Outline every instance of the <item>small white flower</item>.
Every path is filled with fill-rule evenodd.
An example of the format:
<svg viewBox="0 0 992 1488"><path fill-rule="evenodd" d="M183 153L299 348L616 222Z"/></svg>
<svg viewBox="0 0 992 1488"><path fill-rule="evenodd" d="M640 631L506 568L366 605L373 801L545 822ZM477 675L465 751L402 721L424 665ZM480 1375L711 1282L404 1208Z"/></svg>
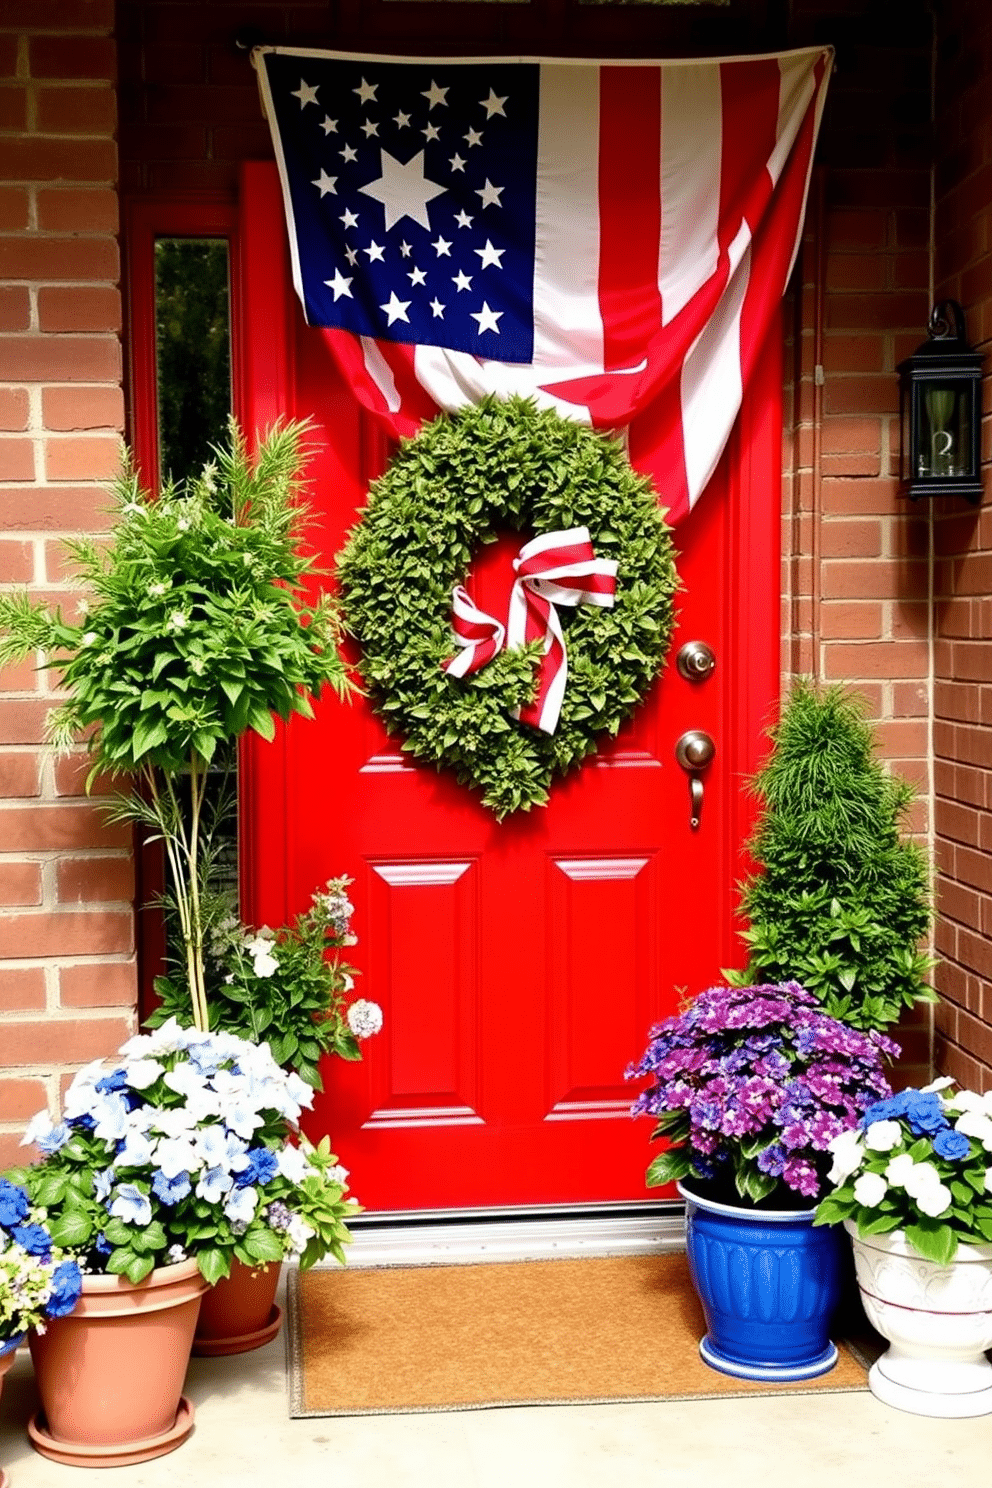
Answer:
<svg viewBox="0 0 992 1488"><path fill-rule="evenodd" d="M848 1130L839 1134L828 1142L828 1149L833 1157L833 1165L828 1175L829 1182L840 1186L860 1167L864 1156L864 1150L857 1131Z"/></svg>
<svg viewBox="0 0 992 1488"><path fill-rule="evenodd" d="M937 1187L941 1187L940 1175L935 1165L929 1162L921 1162L914 1165L911 1171L907 1174L903 1184L908 1194L919 1201L922 1194Z"/></svg>
<svg viewBox="0 0 992 1488"><path fill-rule="evenodd" d="M950 1190L941 1183L937 1182L924 1188L922 1192L914 1196L917 1204L922 1213L930 1217L937 1217L945 1212L951 1205L953 1196Z"/></svg>
<svg viewBox="0 0 992 1488"><path fill-rule="evenodd" d="M871 1150L881 1152L890 1151L901 1143L903 1135L899 1122L890 1120L884 1120L870 1123L864 1137L865 1146Z"/></svg>
<svg viewBox="0 0 992 1488"><path fill-rule="evenodd" d="M154 597L161 597L165 595L169 587L167 583L161 581L157 581L149 586L149 594Z"/></svg>
<svg viewBox="0 0 992 1488"><path fill-rule="evenodd" d="M187 1259L187 1255L182 1245L177 1243L170 1246L166 1253L167 1261L171 1264L179 1264Z"/></svg>
<svg viewBox="0 0 992 1488"><path fill-rule="evenodd" d="M855 1182L853 1191L856 1202L866 1207L875 1207L883 1200L888 1190L888 1186L884 1178L881 1174L873 1172L865 1172Z"/></svg>
<svg viewBox="0 0 992 1488"><path fill-rule="evenodd" d="M921 1093L937 1093L947 1089L956 1083L953 1077L940 1077L929 1084L921 1088Z"/></svg>
<svg viewBox="0 0 992 1488"><path fill-rule="evenodd" d="M347 992L353 990L355 984L354 979L350 974L344 973L342 975L342 984L343 990Z"/></svg>
<svg viewBox="0 0 992 1488"><path fill-rule="evenodd" d="M54 1128L47 1109L37 1113L30 1121L20 1144L24 1146L34 1145L41 1139L48 1137Z"/></svg>
<svg viewBox="0 0 992 1488"><path fill-rule="evenodd" d="M260 978L270 978L278 968L279 964L278 960L267 951L253 958L253 970L255 975Z"/></svg>
<svg viewBox="0 0 992 1488"><path fill-rule="evenodd" d="M154 1083L162 1074L165 1067L155 1059L139 1059L125 1066L128 1085L133 1089L144 1090Z"/></svg>
<svg viewBox="0 0 992 1488"><path fill-rule="evenodd" d="M980 1141L987 1152L992 1150L992 1119L982 1111L974 1108L967 1108L955 1123L955 1129L966 1136Z"/></svg>
<svg viewBox="0 0 992 1488"><path fill-rule="evenodd" d="M287 1228L286 1232L291 1254L297 1255L301 1254L310 1238L314 1235L315 1231L298 1216L294 1215Z"/></svg>
<svg viewBox="0 0 992 1488"><path fill-rule="evenodd" d="M231 1194L224 1206L224 1214L232 1223L248 1225L254 1217L258 1202L258 1191L253 1187L249 1186L237 1189Z"/></svg>
<svg viewBox="0 0 992 1488"><path fill-rule="evenodd" d="M329 1182L336 1183L342 1187L346 1186L349 1174L349 1170L338 1164L327 1168L325 1171L325 1176Z"/></svg>
<svg viewBox="0 0 992 1488"><path fill-rule="evenodd" d="M285 1144L277 1154L278 1169L281 1176L293 1184L297 1184L314 1171L299 1148L291 1144Z"/></svg>
<svg viewBox="0 0 992 1488"><path fill-rule="evenodd" d="M902 1153L891 1159L885 1170L885 1177L889 1186L900 1187L905 1187L907 1177L916 1165L909 1153Z"/></svg>
<svg viewBox="0 0 992 1488"><path fill-rule="evenodd" d="M366 999L359 999L347 1009L347 1019L350 1030L356 1038L363 1039L373 1036L380 1031L383 1025L383 1016L381 1008L375 1003Z"/></svg>
<svg viewBox="0 0 992 1488"><path fill-rule="evenodd" d="M175 610L169 617L166 628L175 631L179 631L185 628L189 622L189 617L187 613L181 610Z"/></svg>
<svg viewBox="0 0 992 1488"><path fill-rule="evenodd" d="M181 1173L186 1172L191 1173L199 1170L203 1165L203 1159L192 1142L188 1138L177 1137L160 1139L156 1148L156 1158L159 1166L167 1179L175 1179Z"/></svg>
<svg viewBox="0 0 992 1488"><path fill-rule="evenodd" d="M87 631L81 638L80 645L84 647L92 646L98 640L98 633L94 631Z"/></svg>

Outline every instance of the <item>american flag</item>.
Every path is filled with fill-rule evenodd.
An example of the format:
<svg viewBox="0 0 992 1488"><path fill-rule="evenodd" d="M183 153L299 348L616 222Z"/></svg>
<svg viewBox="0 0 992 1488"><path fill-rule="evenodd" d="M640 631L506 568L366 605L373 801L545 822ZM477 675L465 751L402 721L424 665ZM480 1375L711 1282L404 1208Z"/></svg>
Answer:
<svg viewBox="0 0 992 1488"><path fill-rule="evenodd" d="M359 399L397 435L410 434L441 409L452 411L488 395L521 394L595 427L625 429L636 422L638 443L675 521L694 504L719 460L796 256L830 63L830 49L818 48L768 57L665 62L397 59L284 48L260 48L254 56L282 182L295 286L309 323L322 328Z"/></svg>

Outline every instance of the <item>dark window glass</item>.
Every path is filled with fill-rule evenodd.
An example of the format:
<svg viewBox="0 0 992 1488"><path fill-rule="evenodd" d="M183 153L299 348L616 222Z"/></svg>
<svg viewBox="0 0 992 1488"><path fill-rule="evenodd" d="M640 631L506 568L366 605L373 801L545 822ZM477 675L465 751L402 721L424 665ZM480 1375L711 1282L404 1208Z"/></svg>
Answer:
<svg viewBox="0 0 992 1488"><path fill-rule="evenodd" d="M187 475L197 473L211 457L210 446L224 439L231 402L230 312L228 249L226 240L162 237L155 242L155 291L160 479L181 482Z"/></svg>

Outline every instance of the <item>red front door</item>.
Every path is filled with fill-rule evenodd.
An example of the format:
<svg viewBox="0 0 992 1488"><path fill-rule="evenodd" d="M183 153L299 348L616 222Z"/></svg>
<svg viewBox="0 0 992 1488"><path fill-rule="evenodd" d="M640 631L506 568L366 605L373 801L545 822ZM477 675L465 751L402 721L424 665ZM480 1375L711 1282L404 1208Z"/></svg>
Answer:
<svg viewBox="0 0 992 1488"><path fill-rule="evenodd" d="M695 511L676 532L682 592L676 636L664 674L619 740L553 791L549 807L498 823L451 776L411 765L362 699L346 706L325 699L314 722L297 721L271 745L253 741L246 756L245 799L247 913L257 923L281 924L330 876L352 875L361 993L382 1005L386 1025L358 1065L328 1065L309 1130L328 1133L367 1209L398 1210L645 1200L649 1123L630 1121L625 1068L644 1048L649 1026L740 958L733 932L734 889L751 812L741 784L762 753L762 729L777 691L780 364L776 330L726 456ZM252 165L243 180L241 264L245 353L240 414L248 428L266 427L277 415L312 418L310 480L317 542L328 568L388 451L342 382L319 334L305 326L289 282L275 168ZM690 826L689 779L675 759L676 741L688 729L705 729L715 743L698 830ZM687 640L705 640L718 660L708 679L690 682L678 674L674 654Z"/></svg>

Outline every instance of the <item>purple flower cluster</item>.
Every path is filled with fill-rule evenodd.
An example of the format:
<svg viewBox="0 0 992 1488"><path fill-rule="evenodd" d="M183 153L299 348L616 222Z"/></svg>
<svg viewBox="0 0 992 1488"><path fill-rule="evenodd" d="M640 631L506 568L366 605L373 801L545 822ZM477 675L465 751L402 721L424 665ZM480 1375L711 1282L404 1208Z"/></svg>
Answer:
<svg viewBox="0 0 992 1488"><path fill-rule="evenodd" d="M891 1090L883 1072L883 1058L899 1054L895 1042L876 1032L861 1033L825 1015L815 997L795 982L774 985L712 988L700 994L682 1013L654 1027L646 1054L627 1070L628 1077L649 1076L652 1081L633 1104L632 1115L650 1114L660 1120L655 1136L665 1135L673 1147L687 1149L692 1171L699 1178L756 1171L811 1199L819 1193L830 1159L826 1148L833 1137L858 1125L866 1111L880 1110Z"/></svg>

